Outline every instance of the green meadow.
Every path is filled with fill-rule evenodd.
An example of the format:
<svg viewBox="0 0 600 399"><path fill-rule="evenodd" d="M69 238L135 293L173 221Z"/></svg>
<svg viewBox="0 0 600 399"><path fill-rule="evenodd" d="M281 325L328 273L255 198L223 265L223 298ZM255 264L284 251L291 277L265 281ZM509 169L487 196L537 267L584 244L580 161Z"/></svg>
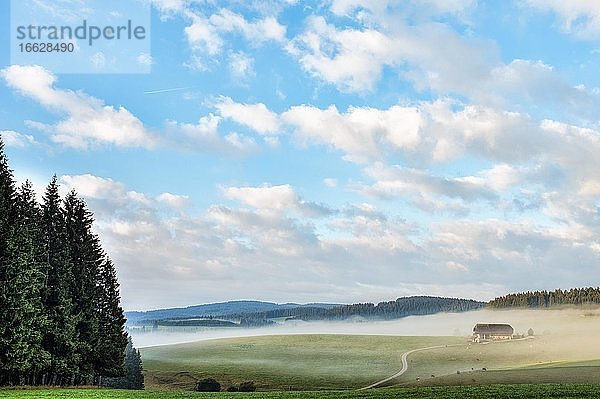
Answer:
<svg viewBox="0 0 600 399"><path fill-rule="evenodd" d="M464 337L434 337L323 335L281 335L211 340L141 349L146 371L146 386L151 389L191 390L198 379L211 377L217 379L224 388L249 380L254 381L259 390L306 391L350 389L360 388L390 376L402 368L401 353L417 348L436 346L442 347L414 353L408 356L408 370L401 376L386 384L404 386L518 383L563 383L599 383L600 365L593 350L575 354L565 337L551 336L489 344L472 344Z"/></svg>
<svg viewBox="0 0 600 399"><path fill-rule="evenodd" d="M579 398L596 398L600 396L600 384L522 384L520 385L460 386L448 387L430 387L379 389L366 391L331 391L309 392L280 392L230 393L207 393L160 391L129 391L104 389L98 390L94 389L26 390L0 390L0 398L31 399L58 399L62 398L93 399L239 399L247 398L252 399L262 398L267 399L383 399L401 398L406 399L471 399L488 398L503 399L552 398L556 399Z"/></svg>
<svg viewBox="0 0 600 399"><path fill-rule="evenodd" d="M430 346L459 344L465 342L465 338L451 337L354 336L348 335L279 335L199 341L193 343L145 348L141 350L146 372L146 386L150 388L169 389L192 389L195 381L202 378L214 377L225 387L249 380L254 381L259 390L305 390L356 389L386 377L402 368L401 354L411 349Z"/></svg>

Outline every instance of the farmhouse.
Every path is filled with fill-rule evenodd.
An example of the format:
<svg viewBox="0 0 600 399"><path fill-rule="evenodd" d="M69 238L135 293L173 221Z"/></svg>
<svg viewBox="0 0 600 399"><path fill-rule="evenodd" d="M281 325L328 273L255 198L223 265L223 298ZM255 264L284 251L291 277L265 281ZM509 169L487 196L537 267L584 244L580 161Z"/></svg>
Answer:
<svg viewBox="0 0 600 399"><path fill-rule="evenodd" d="M493 340L508 340L512 339L514 333L514 329L511 325L507 324L497 323L478 323L473 327L473 332L472 341L477 342Z"/></svg>

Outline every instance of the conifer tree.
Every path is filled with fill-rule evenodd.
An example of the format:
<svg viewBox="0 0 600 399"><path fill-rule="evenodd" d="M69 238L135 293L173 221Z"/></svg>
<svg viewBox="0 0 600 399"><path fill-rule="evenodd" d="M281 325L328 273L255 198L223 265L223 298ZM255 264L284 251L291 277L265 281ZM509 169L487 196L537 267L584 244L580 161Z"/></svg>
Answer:
<svg viewBox="0 0 600 399"><path fill-rule="evenodd" d="M131 337L127 337L127 345L124 352L125 354L125 363L126 373L123 377L107 378L104 383L105 386L114 388L140 390L144 389L144 381L142 359L139 351L133 345Z"/></svg>
<svg viewBox="0 0 600 399"><path fill-rule="evenodd" d="M13 226L13 233L7 244L8 250L7 274L9 275L9 283L7 287L11 301L7 308L10 313L9 320L5 320L13 333L9 335L11 341L9 353L12 372L11 384L35 384L40 372L49 364L49 353L42 348L41 342L46 322L41 296L44 280L42 270L43 258L42 233L40 223L40 211L30 182L25 182L17 193L15 205L16 217Z"/></svg>
<svg viewBox="0 0 600 399"><path fill-rule="evenodd" d="M0 140L0 384L4 385L10 383L11 375L13 371L13 365L11 364L13 337L15 333L13 323L14 314L12 308L14 305L13 290L14 276L10 267L9 243L13 235L15 216L15 185L12 171L9 167L8 162L4 153L4 145Z"/></svg>
<svg viewBox="0 0 600 399"><path fill-rule="evenodd" d="M45 310L48 320L43 342L45 348L51 355L51 363L46 384L59 385L74 384L75 379L79 372L78 367L80 359L76 351L78 337L73 312L73 301L71 287L74 283L72 263L70 259L64 212L61 206L61 200L59 194L59 186L55 175L47 187L44 197L42 218L44 233L44 244L47 257L46 262L46 282L43 297Z"/></svg>
<svg viewBox="0 0 600 399"><path fill-rule="evenodd" d="M124 349L127 343L127 335L124 328L126 321L123 310L120 305L120 297L116 271L113 262L106 256L99 270L98 300L97 304L98 326L98 343L96 347L97 373L102 376L111 377L123 375L125 371L124 366Z"/></svg>
<svg viewBox="0 0 600 399"><path fill-rule="evenodd" d="M95 375L94 358L95 347L98 343L98 319L96 309L98 298L97 284L99 276L99 271L103 261L104 255L100 246L99 239L91 231L93 220L92 214L86 207L85 203L77 197L75 192L71 191L64 200L65 223L68 242L73 281L71 286L72 308L76 331L78 338L76 352L80 360L78 382L91 384Z"/></svg>

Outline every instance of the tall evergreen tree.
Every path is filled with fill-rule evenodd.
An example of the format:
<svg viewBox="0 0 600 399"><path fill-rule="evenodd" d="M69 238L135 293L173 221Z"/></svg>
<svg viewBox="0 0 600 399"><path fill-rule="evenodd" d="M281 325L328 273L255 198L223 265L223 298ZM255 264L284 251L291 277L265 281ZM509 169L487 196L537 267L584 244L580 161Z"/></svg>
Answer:
<svg viewBox="0 0 600 399"><path fill-rule="evenodd" d="M42 232L40 222L40 211L30 182L26 182L20 189L17 195L15 204L16 218L13 225L13 234L8 240L7 246L8 250L7 274L9 278L9 284L5 288L9 294L10 302L6 308L10 313L9 320L4 320L11 333L7 337L11 340L9 352L12 384L35 384L40 372L49 364L49 353L43 349L41 343L46 320L42 303L41 293L43 288L44 278L42 270L43 260Z"/></svg>
<svg viewBox="0 0 600 399"><path fill-rule="evenodd" d="M46 262L46 283L43 295L44 305L48 321L43 341L44 347L51 355L51 362L48 375L45 382L54 385L73 384L79 372L78 366L80 360L79 355L76 351L78 337L76 327L76 321L73 315L73 303L71 287L74 283L72 263L70 257L65 222L65 217L59 193L59 186L55 175L47 188L44 197L42 220L44 232L44 244L47 257Z"/></svg>
<svg viewBox="0 0 600 399"><path fill-rule="evenodd" d="M76 331L78 338L76 352L80 359L78 382L92 384L95 375L94 356L95 349L98 343L98 318L96 308L99 296L97 288L100 270L104 257L98 238L91 232L93 217L83 201L72 191L66 197L64 203L65 222L73 280L71 287L71 295L73 299L72 308Z"/></svg>
<svg viewBox="0 0 600 399"><path fill-rule="evenodd" d="M6 384L10 382L13 365L11 361L12 354L13 338L15 333L13 324L14 314L14 305L13 290L14 278L13 271L10 267L9 243L13 235L15 219L15 184L12 171L9 167L4 151L4 144L0 140L0 384Z"/></svg>
<svg viewBox="0 0 600 399"><path fill-rule="evenodd" d="M99 329L98 334L98 344L96 348L97 373L102 376L111 377L123 375L125 371L124 366L124 352L127 342L127 334L124 327L126 321L123 310L120 305L120 297L116 271L114 265L110 259L106 257L99 270L98 301L97 305L98 325Z"/></svg>

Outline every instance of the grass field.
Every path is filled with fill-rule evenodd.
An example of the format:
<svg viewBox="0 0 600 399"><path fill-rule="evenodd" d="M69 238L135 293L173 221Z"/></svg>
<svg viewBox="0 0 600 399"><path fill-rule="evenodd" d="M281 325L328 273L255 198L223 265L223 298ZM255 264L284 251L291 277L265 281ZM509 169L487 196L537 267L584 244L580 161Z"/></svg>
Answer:
<svg viewBox="0 0 600 399"><path fill-rule="evenodd" d="M214 377L225 387L252 379L260 390L311 390L359 388L386 377L401 368L401 354L411 349L428 346L464 343L466 338L448 337L351 336L343 335L283 335L201 341L193 343L141 349L146 375L146 385L151 388L190 390L199 378Z"/></svg>
<svg viewBox="0 0 600 399"><path fill-rule="evenodd" d="M284 335L212 340L142 349L147 387L155 389L190 390L198 379L210 377L216 378L224 388L248 380L254 381L259 390L309 390L356 389L385 378L401 369L401 354L411 349L441 345L446 347L411 354L408 359L408 372L388 384L421 385L442 385L555 382L592 383L599 382L600 368L599 355L593 350L588 350L588 359L581 358L574 362L570 355L570 345L561 345L565 337L549 336L527 340L488 344L471 344L463 337L348 336L344 335Z"/></svg>
<svg viewBox="0 0 600 399"><path fill-rule="evenodd" d="M159 391L128 391L103 389L99 390L92 389L84 390L69 389L53 390L0 390L0 398L31 399L58 399L62 398L77 399L215 399L241 399L245 398L254 399L262 398L267 399L297 399L301 398L312 399L388 399L396 398L413 399L475 399L484 398L507 399L549 398L558 399L585 398L595 398L600 397L600 385L596 384L589 385L561 384L544 384L530 385L515 385L468 386L460 387L427 387L392 389L379 389L367 391L332 391L310 392L268 392L246 393L206 393Z"/></svg>

